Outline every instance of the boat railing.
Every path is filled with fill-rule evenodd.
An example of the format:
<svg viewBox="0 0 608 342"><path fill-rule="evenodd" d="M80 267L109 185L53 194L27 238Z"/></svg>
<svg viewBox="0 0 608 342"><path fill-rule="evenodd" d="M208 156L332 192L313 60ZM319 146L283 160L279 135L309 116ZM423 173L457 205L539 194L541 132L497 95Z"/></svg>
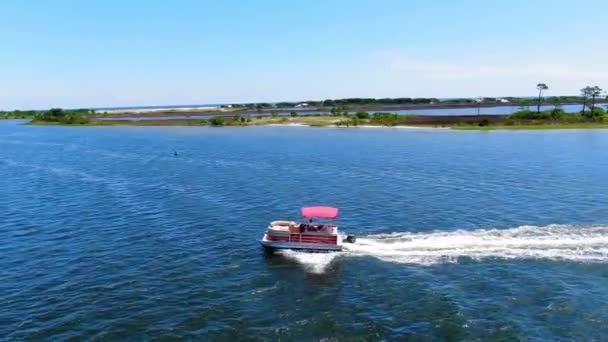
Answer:
<svg viewBox="0 0 608 342"><path fill-rule="evenodd" d="M337 235L312 235L300 233L293 233L288 236L287 242L312 243L318 243L337 244L338 242Z"/></svg>
<svg viewBox="0 0 608 342"><path fill-rule="evenodd" d="M302 233L290 233L289 236L289 242L302 242ZM297 235L297 239L293 239L294 234L295 235Z"/></svg>

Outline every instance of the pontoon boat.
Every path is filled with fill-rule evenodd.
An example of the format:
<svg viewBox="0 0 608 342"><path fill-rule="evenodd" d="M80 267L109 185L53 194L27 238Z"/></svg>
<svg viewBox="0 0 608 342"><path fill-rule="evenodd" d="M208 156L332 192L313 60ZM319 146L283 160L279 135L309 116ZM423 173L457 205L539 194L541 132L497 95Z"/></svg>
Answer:
<svg viewBox="0 0 608 342"><path fill-rule="evenodd" d="M310 251L314 252L335 251L341 251L343 242L354 243L356 240L355 236L347 236L339 233L337 226L332 224L322 224L313 223L313 219L328 219L335 220L338 216L338 208L317 206L318 207L305 207L301 209L301 214L305 218L310 220L305 223L300 223L292 221L275 221L271 222L260 242L265 248L273 250L278 249L290 249Z"/></svg>

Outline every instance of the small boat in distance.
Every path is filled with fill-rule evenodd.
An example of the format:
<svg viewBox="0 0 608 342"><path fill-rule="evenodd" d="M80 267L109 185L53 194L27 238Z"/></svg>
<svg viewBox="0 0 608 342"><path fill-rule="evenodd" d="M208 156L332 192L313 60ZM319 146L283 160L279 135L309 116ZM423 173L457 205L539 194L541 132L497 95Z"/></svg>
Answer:
<svg viewBox="0 0 608 342"><path fill-rule="evenodd" d="M317 206L313 207L305 207L301 209L301 214L305 218L310 220L306 223L300 223L293 221L274 221L270 223L263 237L259 242L268 250L285 249L301 250L313 252L318 252L341 251L343 247L343 242L354 243L357 237L351 235L347 236L339 233L337 226L332 224L317 224L313 223L313 219L328 219L335 220L338 216L338 209L332 207Z"/></svg>

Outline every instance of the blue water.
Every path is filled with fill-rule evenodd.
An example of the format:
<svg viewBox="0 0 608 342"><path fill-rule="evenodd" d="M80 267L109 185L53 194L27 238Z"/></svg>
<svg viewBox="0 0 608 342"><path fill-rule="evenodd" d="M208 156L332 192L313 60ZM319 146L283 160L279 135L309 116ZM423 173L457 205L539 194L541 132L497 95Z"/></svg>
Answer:
<svg viewBox="0 0 608 342"><path fill-rule="evenodd" d="M115 340L172 339L228 340L566 340L608 340L608 160L608 130L478 132L422 129L271 127L49 127L18 125L19 121L0 121L0 339L15 340ZM341 207L340 227L360 239L343 254L264 254L257 241L271 219L298 219L298 207L311 204L326 204Z"/></svg>

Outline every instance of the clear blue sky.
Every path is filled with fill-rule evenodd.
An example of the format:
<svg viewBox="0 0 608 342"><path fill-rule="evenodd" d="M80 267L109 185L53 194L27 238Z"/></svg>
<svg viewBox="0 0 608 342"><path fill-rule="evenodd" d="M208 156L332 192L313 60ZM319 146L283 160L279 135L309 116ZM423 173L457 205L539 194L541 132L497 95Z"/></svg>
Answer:
<svg viewBox="0 0 608 342"><path fill-rule="evenodd" d="M531 95L537 82L546 82L550 88L548 95L575 94L586 84L596 84L608 89L608 1L519 0L501 1L463 0L360 1L356 0L257 1L235 0L214 1L106 0L9 0L0 2L0 109L175 104L187 104L315 99L350 97L455 97Z"/></svg>

